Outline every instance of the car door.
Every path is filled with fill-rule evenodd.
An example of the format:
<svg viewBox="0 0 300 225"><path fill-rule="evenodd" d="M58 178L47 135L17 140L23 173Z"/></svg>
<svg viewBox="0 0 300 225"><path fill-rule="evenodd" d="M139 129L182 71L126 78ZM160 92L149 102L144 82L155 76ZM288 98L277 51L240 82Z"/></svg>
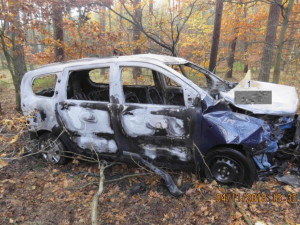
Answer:
<svg viewBox="0 0 300 225"><path fill-rule="evenodd" d="M185 101L190 93L187 88L182 88L181 104L168 104L162 93L159 76L168 76L169 80L173 78L170 72L157 65L145 63L124 62L116 64L116 81L113 95L117 97L114 105L115 115L118 126L116 133L120 135L118 139L123 150L137 153L149 159L159 161L181 161L186 162L192 160L191 122L191 118L193 114L193 107L186 106Z"/></svg>
<svg viewBox="0 0 300 225"><path fill-rule="evenodd" d="M111 121L110 102L109 98L110 86L111 64L96 64L98 65L81 66L64 69L63 76L61 83L61 90L65 90L60 92L60 100L56 107L57 115L57 119L61 125L65 128L71 140L76 143L80 149L101 153L116 154L118 150Z"/></svg>

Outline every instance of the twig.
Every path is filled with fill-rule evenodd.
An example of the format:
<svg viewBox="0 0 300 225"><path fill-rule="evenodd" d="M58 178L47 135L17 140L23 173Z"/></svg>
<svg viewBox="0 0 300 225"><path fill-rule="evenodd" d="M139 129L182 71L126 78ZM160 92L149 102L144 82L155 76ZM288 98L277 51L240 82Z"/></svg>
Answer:
<svg viewBox="0 0 300 225"><path fill-rule="evenodd" d="M124 179L126 179L132 177L140 176L149 175L153 173L142 173L140 174L132 174L123 176L119 178L110 180L106 180L105 183L113 182L120 181Z"/></svg>
<svg viewBox="0 0 300 225"><path fill-rule="evenodd" d="M205 160L205 158L199 149L196 144L192 144L194 145L194 148L195 146L200 155L203 161L203 162L208 169L210 173L211 177L213 177L212 173L210 169Z"/></svg>
<svg viewBox="0 0 300 225"><path fill-rule="evenodd" d="M247 216L245 210L244 212L244 208L243 210L238 203L239 202L235 202L235 206L237 207L241 214L242 214L243 218L248 225L253 225L249 217Z"/></svg>
<svg viewBox="0 0 300 225"><path fill-rule="evenodd" d="M103 186L105 178L104 175L104 171L105 167L99 160L99 171L100 169L99 175L100 173L99 187L97 193L94 195L92 203L92 216L91 214L92 225L97 225L98 223L97 212L98 200L103 191Z"/></svg>

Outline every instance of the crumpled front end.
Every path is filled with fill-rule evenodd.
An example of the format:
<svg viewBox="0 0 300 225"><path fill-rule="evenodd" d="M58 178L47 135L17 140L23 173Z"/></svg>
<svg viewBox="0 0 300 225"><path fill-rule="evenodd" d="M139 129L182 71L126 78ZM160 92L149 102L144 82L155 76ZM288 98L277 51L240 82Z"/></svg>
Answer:
<svg viewBox="0 0 300 225"><path fill-rule="evenodd" d="M289 117L277 117L277 120L267 120L263 117L260 118L240 113L234 112L225 101L220 100L220 101L204 110L201 123L201 137L197 143L200 149L205 153L212 148L223 145L242 146L245 151L251 156L259 169L260 170L264 171L268 170L274 166L272 158L279 147L297 145L297 141L294 136L298 136L298 141L300 134L299 121L300 117L291 116Z"/></svg>
<svg viewBox="0 0 300 225"><path fill-rule="evenodd" d="M283 116L287 116L295 115L296 113L299 100L297 91L295 87L259 81L251 80L251 74L250 69L244 79L236 86L228 92L220 92L220 94L225 100L229 102L233 105L241 109L246 110L255 114L261 114ZM254 93L260 91L266 91L271 92L271 104L266 104L262 102L257 102L253 104L241 104L235 101L239 92L243 92ZM258 94L257 101L264 99L264 96L259 96ZM251 99L248 100L251 101Z"/></svg>

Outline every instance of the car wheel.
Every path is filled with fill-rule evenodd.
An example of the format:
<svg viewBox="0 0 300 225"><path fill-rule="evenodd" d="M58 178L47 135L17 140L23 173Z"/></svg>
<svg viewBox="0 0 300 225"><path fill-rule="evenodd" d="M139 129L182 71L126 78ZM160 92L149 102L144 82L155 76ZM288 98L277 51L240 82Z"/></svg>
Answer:
<svg viewBox="0 0 300 225"><path fill-rule="evenodd" d="M66 156L66 152L63 144L60 139L56 137L52 134L50 133L46 133L48 134L43 134L39 139L39 153L40 151L42 156L47 162L55 164L63 164L67 163L68 159L68 158L64 157Z"/></svg>
<svg viewBox="0 0 300 225"><path fill-rule="evenodd" d="M210 151L205 158L205 163L203 163L203 169L205 177L209 179L215 179L218 183L223 184L230 186L244 186L251 187L254 182L256 178L256 168L252 158L249 158L240 152L234 149L228 148L219 148Z"/></svg>

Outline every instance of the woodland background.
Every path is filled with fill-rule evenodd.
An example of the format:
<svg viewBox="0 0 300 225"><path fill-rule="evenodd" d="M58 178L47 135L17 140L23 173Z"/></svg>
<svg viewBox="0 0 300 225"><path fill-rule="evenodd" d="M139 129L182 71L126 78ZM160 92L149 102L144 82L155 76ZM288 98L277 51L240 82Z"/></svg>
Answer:
<svg viewBox="0 0 300 225"><path fill-rule="evenodd" d="M90 224L91 200L98 188L98 164L82 163L76 159L66 166L51 166L34 157L22 157L28 145L28 138L26 134L26 120L19 112L19 85L24 73L45 64L87 57L102 57L146 53L166 54L185 58L211 70L221 77L234 81L240 81L247 70L251 69L254 79L295 86L299 94L300 81L300 0L294 0L162 0L65 0L0 0L0 101L1 105L0 150L0 224ZM200 183L193 174L170 171L177 181L179 186L186 185L187 194L180 198L175 198L169 194L160 178L139 167L132 165L118 165L106 170L106 177L119 178L124 175L133 174L134 176L105 184L103 194L99 197L98 218L105 224L196 224L210 223L251 224L260 222L264 224L300 224L299 200L293 203L278 200L277 193L285 197L289 193L300 193L299 189L280 184L271 176L267 182L257 182L252 189L228 189L214 183ZM267 193L271 200L266 203L254 201L230 202L218 202L215 195L220 193L251 194ZM132 190L140 190L140 194L136 195Z"/></svg>

